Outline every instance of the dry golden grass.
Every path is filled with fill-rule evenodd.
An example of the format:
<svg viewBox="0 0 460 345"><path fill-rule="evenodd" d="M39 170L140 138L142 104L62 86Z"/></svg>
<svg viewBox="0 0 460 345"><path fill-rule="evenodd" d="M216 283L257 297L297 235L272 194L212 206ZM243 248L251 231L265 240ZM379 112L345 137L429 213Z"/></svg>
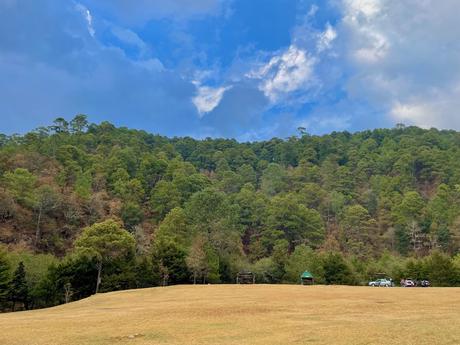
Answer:
<svg viewBox="0 0 460 345"><path fill-rule="evenodd" d="M411 289L325 286L260 285L209 285L205 286L179 286L125 291L102 294L77 302L48 309L0 315L0 345L32 345L167 344L348 344L352 345L367 344L460 344L460 289L450 288L415 288Z"/></svg>

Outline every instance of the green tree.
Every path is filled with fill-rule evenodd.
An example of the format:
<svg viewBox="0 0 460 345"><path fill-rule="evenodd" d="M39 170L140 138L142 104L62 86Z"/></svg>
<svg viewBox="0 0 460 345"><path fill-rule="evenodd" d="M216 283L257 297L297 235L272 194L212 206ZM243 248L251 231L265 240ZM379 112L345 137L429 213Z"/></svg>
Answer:
<svg viewBox="0 0 460 345"><path fill-rule="evenodd" d="M205 269L203 273L203 283L206 283L206 281L213 283L220 283L220 271L221 265L219 256L217 252L214 248L210 243L205 243L204 249L206 256L206 265Z"/></svg>
<svg viewBox="0 0 460 345"><path fill-rule="evenodd" d="M110 175L110 179L113 191L115 195L121 198L123 198L127 195L129 194L128 185L130 176L126 169L120 168L119 168Z"/></svg>
<svg viewBox="0 0 460 345"><path fill-rule="evenodd" d="M272 258L275 269L273 272L273 276L274 282L282 282L286 272L285 269L288 259L288 251L289 245L288 241L284 240L285 239L281 239L276 241L273 249Z"/></svg>
<svg viewBox="0 0 460 345"><path fill-rule="evenodd" d="M336 284L340 285L345 284L345 285L350 284L353 282L352 272L351 272L350 268L340 253L334 253L332 252L325 255L323 259L324 279L326 284L331 285L331 284L335 285Z"/></svg>
<svg viewBox="0 0 460 345"><path fill-rule="evenodd" d="M232 171L225 171L220 174L219 178L219 182L218 186L221 191L228 193L238 193L241 188L243 184L243 180L241 176L236 173Z"/></svg>
<svg viewBox="0 0 460 345"><path fill-rule="evenodd" d="M321 259L311 248L304 245L298 245L288 259L285 268L286 271L285 278L288 282L295 283L299 283L300 279L300 275L305 271L309 271L314 276L315 282L320 283L324 283L324 271Z"/></svg>
<svg viewBox="0 0 460 345"><path fill-rule="evenodd" d="M174 208L181 206L181 195L179 191L173 182L163 180L158 182L152 190L150 200L150 204L152 211L156 213L157 219L163 219L166 214Z"/></svg>
<svg viewBox="0 0 460 345"><path fill-rule="evenodd" d="M400 223L408 224L412 221L418 221L422 214L424 206L424 202L422 198L417 191L411 191L406 193L405 193L403 198L397 209L396 213L399 218Z"/></svg>
<svg viewBox="0 0 460 345"><path fill-rule="evenodd" d="M286 239L289 241L291 248L303 243L315 248L319 247L322 243L325 237L325 231L324 224L319 213L317 211L310 209L299 203L296 197L291 194L283 196L277 196L272 199L268 211L267 226L274 230L282 231Z"/></svg>
<svg viewBox="0 0 460 345"><path fill-rule="evenodd" d="M247 164L244 164L237 168L237 174L241 177L242 181L240 181L244 184L249 183L255 186L257 182L257 177L256 173L251 165Z"/></svg>
<svg viewBox="0 0 460 345"><path fill-rule="evenodd" d="M264 257L259 260L252 265L252 270L256 276L256 280L257 282L269 284L277 282L277 278L278 266L274 262L272 257Z"/></svg>
<svg viewBox="0 0 460 345"><path fill-rule="evenodd" d="M47 278L47 274L50 267L59 263L59 261L53 254L36 254L26 251L15 251L8 254L12 267L18 267L20 262L23 262L26 275L26 279L28 287L28 308L34 308L47 306L46 297L47 294L42 291L43 283Z"/></svg>
<svg viewBox="0 0 460 345"><path fill-rule="evenodd" d="M410 245L410 237L408 232L403 226L397 225L396 228L395 232L396 246L397 249L400 254L405 255L408 253Z"/></svg>
<svg viewBox="0 0 460 345"><path fill-rule="evenodd" d="M158 284L163 286L168 285L187 282L189 275L186 263L186 254L184 249L170 238L166 237L161 237L156 239L153 246L152 255L153 272Z"/></svg>
<svg viewBox="0 0 460 345"><path fill-rule="evenodd" d="M25 309L28 309L29 293L29 289L28 284L26 280L26 273L24 265L22 261L21 261L16 269L13 274L13 278L11 282L11 292L10 294L12 302L12 310L15 311L15 307L18 302L22 303Z"/></svg>
<svg viewBox="0 0 460 345"><path fill-rule="evenodd" d="M376 236L377 234L377 224L375 220L371 218L367 210L360 205L354 205L346 208L343 213L341 223L344 233L346 246L349 253L352 254L363 257L367 257L372 254Z"/></svg>
<svg viewBox="0 0 460 345"><path fill-rule="evenodd" d="M73 253L68 255L61 261L50 265L46 274L40 281L34 292L35 300L34 307L45 307L65 302L68 295L68 289L66 285L73 291L72 298L76 300L87 297L94 293L97 284L94 278L97 274L97 265L92 256Z"/></svg>
<svg viewBox="0 0 460 345"><path fill-rule="evenodd" d="M137 204L134 202L127 202L122 206L120 214L123 221L125 227L132 232L134 229L134 227L142 222L144 216L142 208Z"/></svg>
<svg viewBox="0 0 460 345"><path fill-rule="evenodd" d="M72 132L75 133L81 133L88 127L88 123L87 116L83 114L77 114L70 122L70 127Z"/></svg>
<svg viewBox="0 0 460 345"><path fill-rule="evenodd" d="M426 258L425 264L426 270L428 274L430 282L435 286L452 286L456 284L459 271L455 267L450 257L446 255L439 252L433 252L430 256Z"/></svg>
<svg viewBox="0 0 460 345"><path fill-rule="evenodd" d="M9 299L10 287L11 280L10 273L10 263L7 257L7 253L4 249L0 247L0 307L4 307L6 303Z"/></svg>
<svg viewBox="0 0 460 345"><path fill-rule="evenodd" d="M149 193L156 183L161 180L162 176L166 173L167 165L167 161L162 158L151 155L145 155L141 161L137 174L139 180L143 182L145 191Z"/></svg>
<svg viewBox="0 0 460 345"><path fill-rule="evenodd" d="M40 242L42 234L41 224L43 216L59 207L60 202L59 195L52 187L47 185L44 185L39 187L37 191L34 208L35 208L37 214L37 218L35 230L35 247L37 247Z"/></svg>
<svg viewBox="0 0 460 345"><path fill-rule="evenodd" d="M288 181L286 173L284 169L279 165L275 163L270 163L264 171L262 176L261 183L261 189L266 195L272 196L284 191L288 188Z"/></svg>
<svg viewBox="0 0 460 345"><path fill-rule="evenodd" d="M92 190L92 177L90 172L89 171L82 174L79 174L75 182L75 193L81 198L87 200L89 200L91 196Z"/></svg>
<svg viewBox="0 0 460 345"><path fill-rule="evenodd" d="M181 172L174 175L173 183L179 192L181 196L181 204L185 203L192 195L204 189L210 185L210 181L207 177L202 174L195 173L190 175L187 175Z"/></svg>
<svg viewBox="0 0 460 345"><path fill-rule="evenodd" d="M124 229L117 223L113 220L108 220L83 229L82 233L77 239L75 243L75 247L78 253L91 257L96 261L97 267L96 294L99 290L99 286L101 282L101 276L103 264L108 263L112 260L123 257L132 256L135 250L135 240L131 234Z"/></svg>
<svg viewBox="0 0 460 345"><path fill-rule="evenodd" d="M165 238L166 237L172 239L172 240L185 248L189 244L190 240L189 226L187 223L187 216L182 208L177 207L171 210L164 219L161 223L156 233L157 237Z"/></svg>
<svg viewBox="0 0 460 345"><path fill-rule="evenodd" d="M186 260L187 266L192 274L194 285L200 278L204 284L207 281L215 283L219 282L220 278L219 271L219 258L215 250L203 236L198 235L193 242Z"/></svg>
<svg viewBox="0 0 460 345"><path fill-rule="evenodd" d="M241 253L241 228L238 221L238 216L239 210L237 205L232 204L226 194L209 188L194 194L186 205L185 210L187 217L190 221L191 229L194 235L198 234L202 234L217 252L221 256L232 253Z"/></svg>
<svg viewBox="0 0 460 345"><path fill-rule="evenodd" d="M51 130L58 134L61 133L67 133L69 129L69 123L64 118L60 117L58 117L53 121L53 125L51 126L50 127Z"/></svg>
<svg viewBox="0 0 460 345"><path fill-rule="evenodd" d="M26 169L21 168L17 168L12 172L7 172L3 175L7 186L13 197L22 205L28 207L33 207L36 201L35 189L37 181L37 177L31 173Z"/></svg>

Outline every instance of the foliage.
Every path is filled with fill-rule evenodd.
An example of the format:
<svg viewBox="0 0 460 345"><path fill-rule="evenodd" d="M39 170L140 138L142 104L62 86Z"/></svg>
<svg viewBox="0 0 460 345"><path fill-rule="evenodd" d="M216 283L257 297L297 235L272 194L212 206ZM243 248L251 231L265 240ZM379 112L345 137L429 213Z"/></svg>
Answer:
<svg viewBox="0 0 460 345"><path fill-rule="evenodd" d="M323 259L324 280L326 284L353 284L354 280L351 269L340 253L334 253L332 252L325 255Z"/></svg>
<svg viewBox="0 0 460 345"><path fill-rule="evenodd" d="M10 264L5 251L0 246L0 310L9 299L10 287L10 279L11 281L10 272Z"/></svg>
<svg viewBox="0 0 460 345"><path fill-rule="evenodd" d="M98 272L98 276L96 286L96 291L97 293L101 278L102 265L114 260L122 258L129 260L134 255L135 249L135 240L133 236L125 230L116 222L112 220L108 220L98 223L84 229L82 233L75 243L76 253L81 256L86 256L89 258L94 258L97 264Z"/></svg>
<svg viewBox="0 0 460 345"><path fill-rule="evenodd" d="M107 220L103 222L98 223L84 229L82 233L75 243L75 247L78 253L85 255L94 256L99 261L103 261L122 256L128 256L134 252L135 242L133 236L125 230L116 222L112 220Z"/></svg>
<svg viewBox="0 0 460 345"><path fill-rule="evenodd" d="M160 285L170 285L187 282L189 277L185 258L186 254L183 248L170 238L164 237L156 241L153 247L152 256L153 274L157 284Z"/></svg>
<svg viewBox="0 0 460 345"><path fill-rule="evenodd" d="M324 271L323 264L321 261L321 257L314 250L309 247L305 245L298 245L289 257L289 258L286 264L286 268L285 280L291 283L299 283L300 275L305 271L312 273L316 283L324 283Z"/></svg>
<svg viewBox="0 0 460 345"><path fill-rule="evenodd" d="M29 294L29 289L28 284L26 280L26 274L24 265L22 261L21 261L16 269L13 274L13 277L11 283L11 291L10 296L13 303L13 312L15 309L15 305L19 302L23 304L26 310L28 308Z"/></svg>
<svg viewBox="0 0 460 345"><path fill-rule="evenodd" d="M296 137L244 143L229 139L168 138L140 131L117 127L107 122L97 124L89 123L86 115L80 114L70 121L58 117L50 127L42 127L25 135L0 136L0 240L9 244L9 253L4 255L0 284L6 284L21 260L24 264L30 307L41 307L92 294L100 282L102 290L190 282L233 282L240 267L253 270L260 282L298 282L300 272L310 270L318 283L337 284L363 284L382 272L396 279L409 276L432 279L435 285L455 285L460 283L458 258L452 259L460 250L460 133L452 131L425 130L410 126L353 133L343 132L319 136L310 135L303 131Z"/></svg>

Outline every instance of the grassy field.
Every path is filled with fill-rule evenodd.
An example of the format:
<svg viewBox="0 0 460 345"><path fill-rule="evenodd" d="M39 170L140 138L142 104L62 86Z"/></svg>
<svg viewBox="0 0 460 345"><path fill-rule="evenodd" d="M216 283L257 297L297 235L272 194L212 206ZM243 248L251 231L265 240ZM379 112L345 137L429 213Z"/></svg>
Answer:
<svg viewBox="0 0 460 345"><path fill-rule="evenodd" d="M208 285L204 286L179 286L125 291L102 294L80 301L48 309L0 315L0 345L42 345L155 344L354 344L460 344L460 289L452 288L380 288L325 286L259 285Z"/></svg>

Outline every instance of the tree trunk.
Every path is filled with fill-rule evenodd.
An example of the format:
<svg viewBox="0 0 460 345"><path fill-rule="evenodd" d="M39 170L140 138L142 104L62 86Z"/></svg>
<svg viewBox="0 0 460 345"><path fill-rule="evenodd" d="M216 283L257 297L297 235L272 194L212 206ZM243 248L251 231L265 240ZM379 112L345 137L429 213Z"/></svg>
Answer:
<svg viewBox="0 0 460 345"><path fill-rule="evenodd" d="M101 275L102 267L102 263L100 260L97 264L98 273L97 276L96 293L97 295L99 288L99 286L101 282Z"/></svg>
<svg viewBox="0 0 460 345"><path fill-rule="evenodd" d="M35 247L37 248L39 241L41 237L40 222L41 222L42 212L42 206L40 206L39 209L38 217L37 221L35 237Z"/></svg>

